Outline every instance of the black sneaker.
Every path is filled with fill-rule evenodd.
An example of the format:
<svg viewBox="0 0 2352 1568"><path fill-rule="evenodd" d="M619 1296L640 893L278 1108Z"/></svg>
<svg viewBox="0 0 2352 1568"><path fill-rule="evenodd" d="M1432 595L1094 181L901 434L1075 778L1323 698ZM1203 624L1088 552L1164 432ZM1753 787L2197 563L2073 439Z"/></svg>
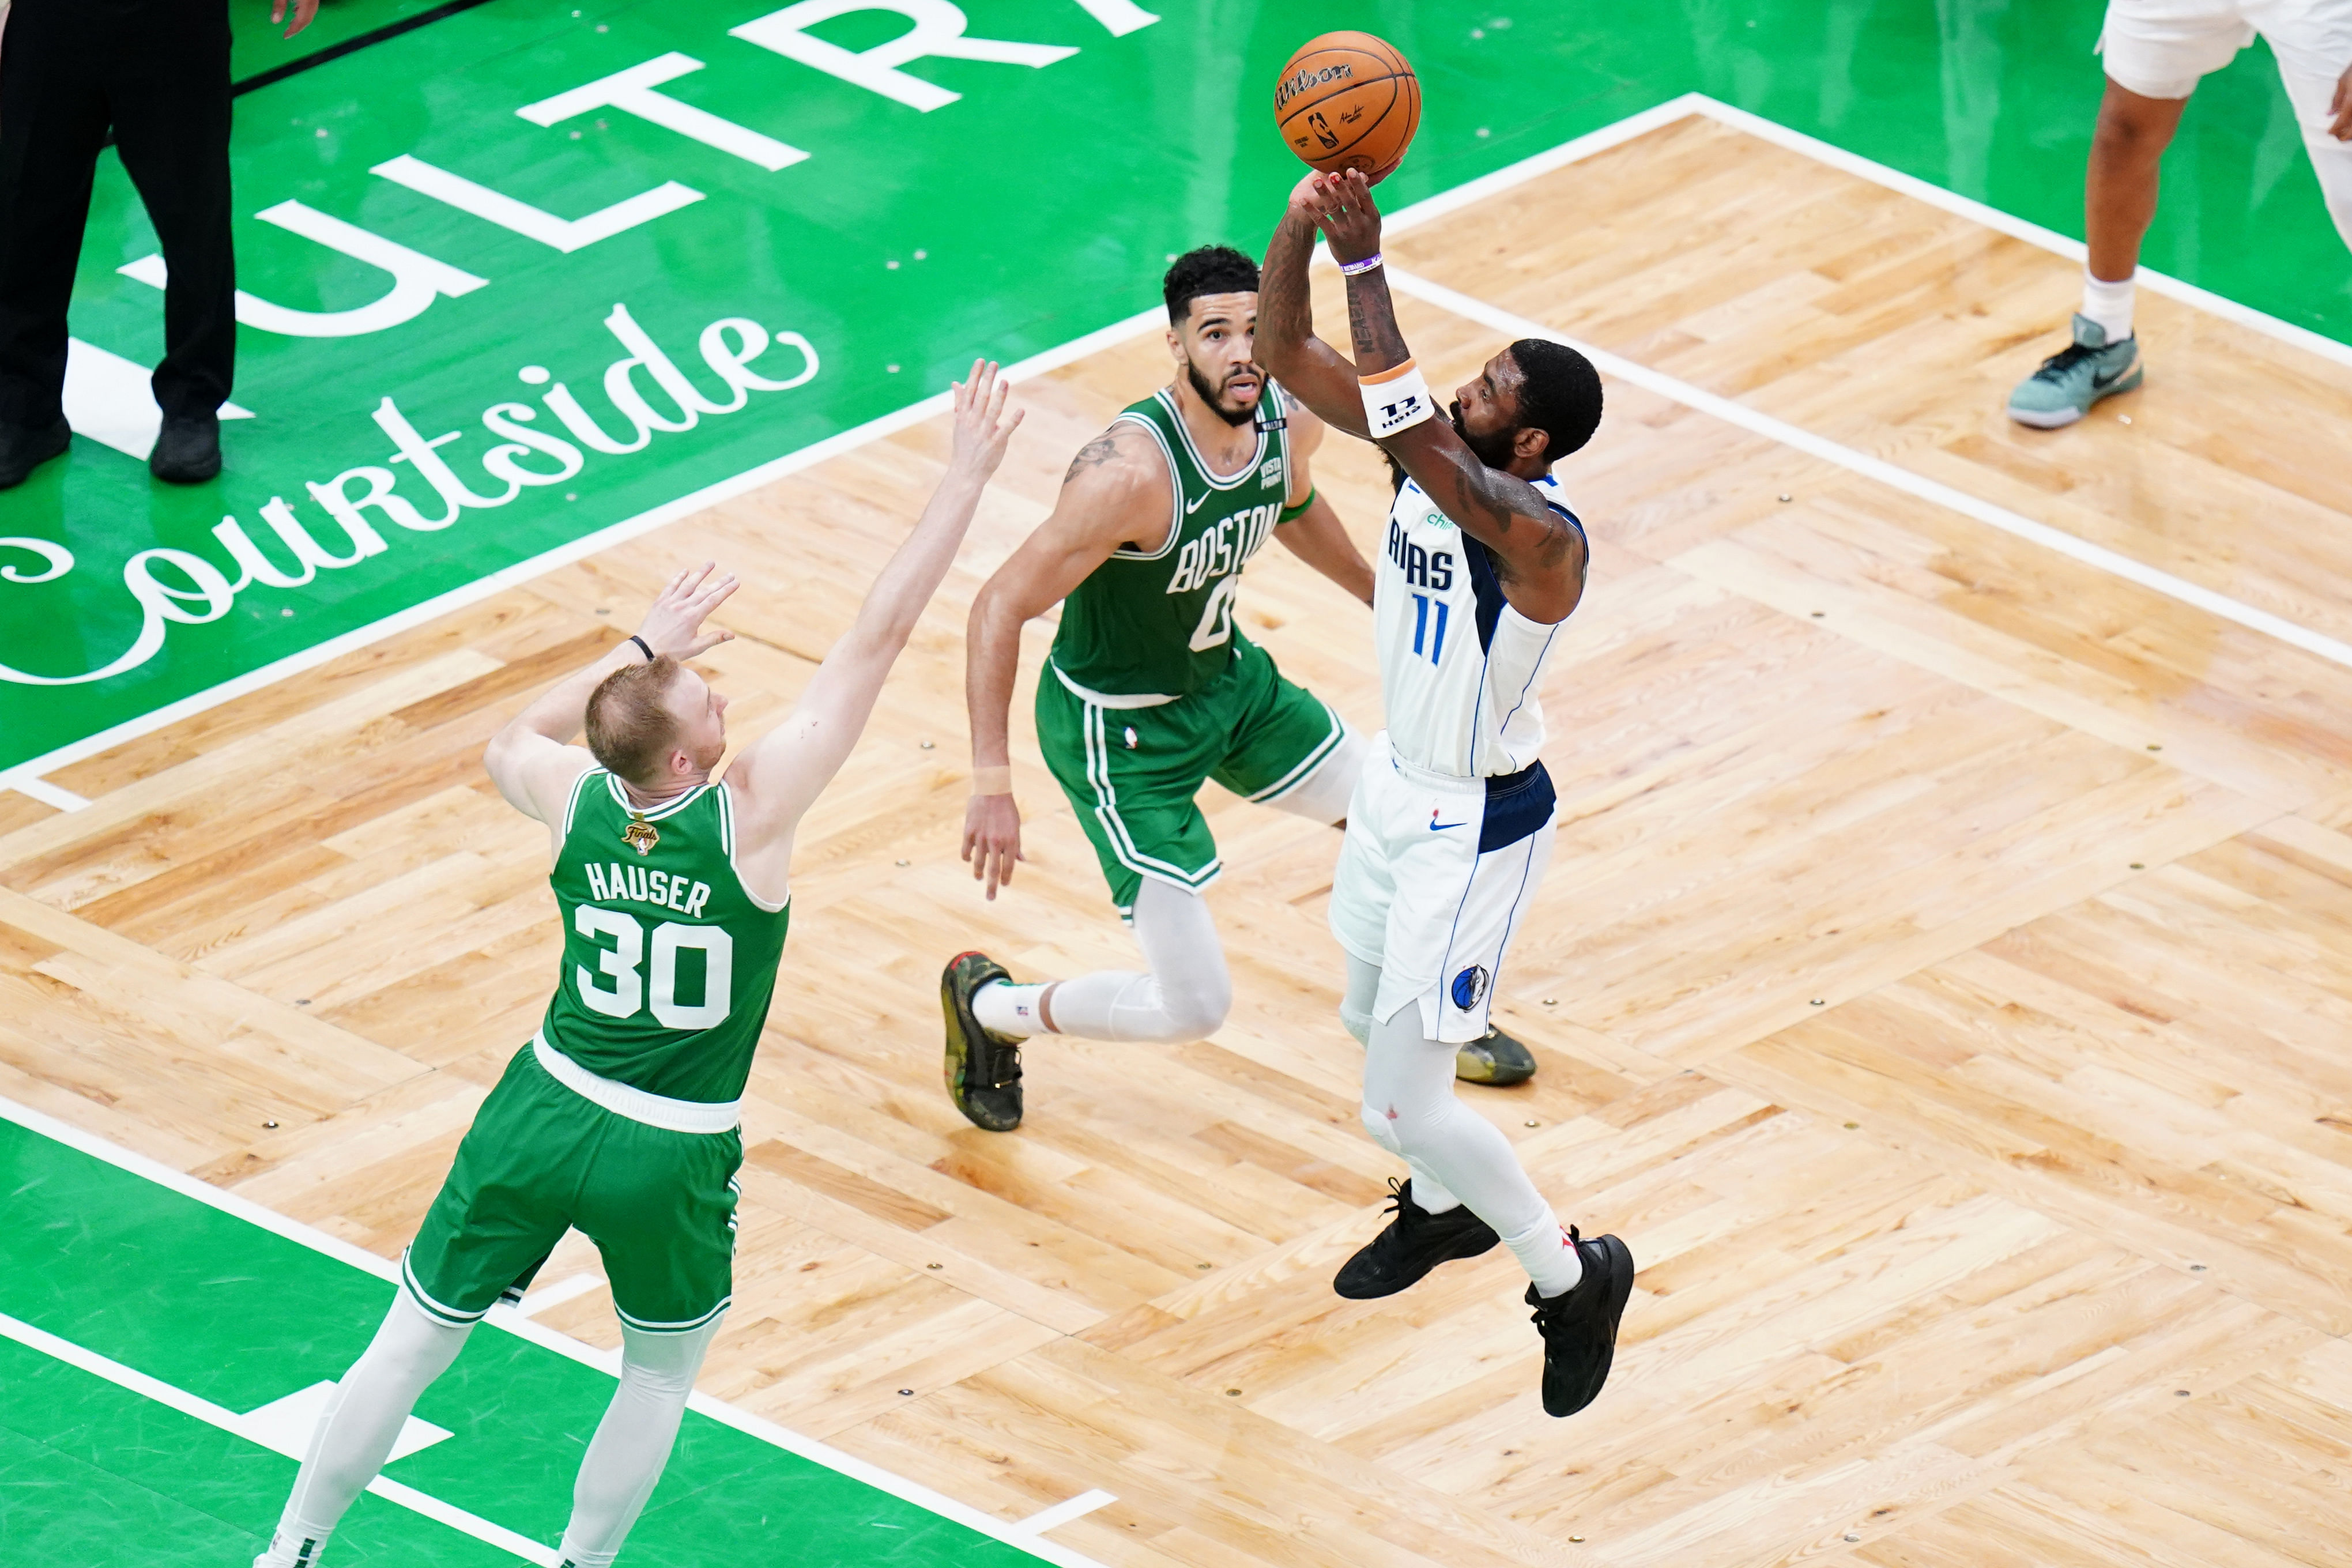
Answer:
<svg viewBox="0 0 2352 1568"><path fill-rule="evenodd" d="M942 974L940 993L945 1022L945 1082L952 1101L967 1119L986 1131L1008 1131L1019 1127L1024 1113L1019 1041L982 1027L972 1012L971 1000L978 990L992 982L1010 979L1007 970L982 953L968 951L950 961Z"/></svg>
<svg viewBox="0 0 2352 1568"><path fill-rule="evenodd" d="M47 426L37 429L0 426L0 490L19 486L38 466L68 451L72 435L68 422L61 416Z"/></svg>
<svg viewBox="0 0 2352 1568"><path fill-rule="evenodd" d="M151 471L156 479L178 485L206 482L219 474L222 464L217 416L208 415L198 416L165 416L149 459Z"/></svg>
<svg viewBox="0 0 2352 1568"><path fill-rule="evenodd" d="M1348 1260L1334 1279L1334 1289L1342 1299L1360 1300L1380 1299L1410 1288L1443 1261L1477 1257L1499 1244L1498 1235L1465 1205L1433 1215L1413 1201L1410 1179L1400 1184L1392 1179L1390 1210L1396 1216L1381 1233Z"/></svg>
<svg viewBox="0 0 2352 1568"><path fill-rule="evenodd" d="M1507 1087L1528 1080L1537 1071L1536 1060L1525 1044L1492 1026L1484 1037L1457 1047L1455 1078L1460 1081L1495 1087Z"/></svg>
<svg viewBox="0 0 2352 1568"><path fill-rule="evenodd" d="M1541 1396L1546 1413L1558 1418L1571 1415L1590 1405L1600 1394L1611 1370L1618 1327L1634 1279L1635 1267L1627 1246L1612 1234L1587 1242L1572 1226L1568 1232L1584 1270L1577 1285L1557 1298L1543 1298L1530 1283L1525 1300L1536 1310L1531 1317L1546 1345Z"/></svg>

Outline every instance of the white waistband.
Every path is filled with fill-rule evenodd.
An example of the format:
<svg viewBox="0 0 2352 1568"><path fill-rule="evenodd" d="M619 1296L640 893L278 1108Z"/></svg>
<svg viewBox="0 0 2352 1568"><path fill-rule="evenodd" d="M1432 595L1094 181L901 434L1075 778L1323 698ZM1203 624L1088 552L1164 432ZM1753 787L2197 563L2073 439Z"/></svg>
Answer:
<svg viewBox="0 0 2352 1568"><path fill-rule="evenodd" d="M740 1123L740 1101L698 1102L668 1098L594 1075L551 1046L541 1033L534 1035L532 1048L536 1061L551 1078L604 1109L635 1121L674 1131L713 1135L734 1130Z"/></svg>
<svg viewBox="0 0 2352 1568"><path fill-rule="evenodd" d="M1049 667L1066 688L1089 704L1108 709L1121 710L1145 709L1168 704L1178 700L1177 696L1163 694L1142 694L1124 695L1098 693L1078 683L1049 660Z"/></svg>
<svg viewBox="0 0 2352 1568"><path fill-rule="evenodd" d="M1454 774L1428 768L1407 760L1398 753L1388 731L1382 730L1375 738L1375 744L1384 751L1389 760L1398 773L1418 785L1468 795L1484 795L1488 782L1487 777Z"/></svg>

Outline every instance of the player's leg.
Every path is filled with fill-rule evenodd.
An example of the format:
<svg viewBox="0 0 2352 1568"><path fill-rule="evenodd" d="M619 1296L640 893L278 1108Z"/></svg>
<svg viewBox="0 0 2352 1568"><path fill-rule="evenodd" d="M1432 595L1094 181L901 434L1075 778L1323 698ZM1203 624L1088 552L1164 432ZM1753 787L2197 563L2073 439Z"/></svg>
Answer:
<svg viewBox="0 0 2352 1568"><path fill-rule="evenodd" d="M696 1133L645 1125L600 1110L609 1121L582 1181L577 1225L599 1247L624 1332L623 1369L616 1389L583 1459L559 1557L575 1568L604 1568L613 1563L665 1468L698 1370L730 1302L741 1147L740 1132Z"/></svg>
<svg viewBox="0 0 2352 1568"><path fill-rule="evenodd" d="M1041 751L1094 847L1118 912L1132 922L1150 970L1107 970L1066 980L1018 983L984 953L966 952L950 962L940 982L946 1040L945 1075L950 1097L969 1120L989 1131L1010 1131L1024 1114L1020 1042L1045 1033L1118 1040L1171 1042L1201 1038L1221 1026L1230 1003L1230 984L1221 944L1200 893L1222 869L1213 838L1194 798L1222 745L1220 707L1206 693L1153 707L1120 710L1088 703L1052 679L1040 681L1036 708Z"/></svg>
<svg viewBox="0 0 2352 1568"><path fill-rule="evenodd" d="M2352 247L2352 143L2334 135L2338 94L2352 89L2352 10L2343 6L2283 5L2265 6L2259 23L2275 55L2283 82L2298 121L2329 215L2347 247Z"/></svg>
<svg viewBox="0 0 2352 1568"><path fill-rule="evenodd" d="M452 1363L473 1329L472 1322L451 1323L434 1316L416 1304L404 1289L397 1293L368 1349L342 1376L316 1426L294 1487L267 1551L255 1560L255 1568L312 1568L344 1513L382 1469L418 1397Z"/></svg>
<svg viewBox="0 0 2352 1568"><path fill-rule="evenodd" d="M1132 909L1132 929L1149 972L1101 971L1031 987L1003 984L980 1001L982 1024L1019 1031L1029 1017L1018 998L1034 990L1037 996L1035 1021L1047 1032L1121 1042L1176 1043L1202 1038L1221 1027L1230 1008L1232 985L1221 942L1204 898L1196 891L1148 877L1138 887Z"/></svg>
<svg viewBox="0 0 2352 1568"><path fill-rule="evenodd" d="M1400 1290L1443 1260L1486 1250L1467 1224L1430 1209L1442 1189L1510 1248L1531 1277L1528 1299L1545 1342L1544 1406L1554 1415L1571 1414L1597 1397L1612 1361L1616 1327L1633 1279L1631 1254L1614 1236L1588 1240L1562 1228L1500 1131L1456 1099L1450 1059L1454 1044L1483 1033L1503 957L1549 860L1554 795L1539 766L1509 780L1458 781L1375 769L1366 781L1349 834L1382 842L1391 889L1379 976L1351 974L1351 1013L1371 994L1361 1120L1373 1138L1408 1162L1427 1200L1409 1206L1401 1190L1396 1220L1342 1271L1367 1296L1375 1283Z"/></svg>
<svg viewBox="0 0 2352 1568"><path fill-rule="evenodd" d="M2085 222L2088 250L2081 307L2074 320L2071 346L2048 359L2011 394L2008 413L2021 423L2043 429L2079 421L2100 399L2136 388L2144 379L2134 321L2137 271L2141 244L2156 211L2161 160L2199 79L2228 63L2253 37L2232 0L2185 5L2170 0L2110 0L2100 43L2107 79L2086 174Z"/></svg>
<svg viewBox="0 0 2352 1568"><path fill-rule="evenodd" d="M541 1173L562 1165L582 1128L574 1107L595 1110L539 1070L527 1049L518 1055L480 1110L403 1263L401 1289L368 1349L341 1380L321 1415L270 1546L256 1562L257 1568L312 1568L343 1514L381 1468L418 1397L453 1362L477 1321L541 1261L570 1224L564 1208L549 1196L558 1185Z"/></svg>
<svg viewBox="0 0 2352 1568"><path fill-rule="evenodd" d="M1244 665L1246 701L1235 718L1234 743L1211 777L1244 798L1315 821L1343 826L1348 805L1368 762L1379 750L1371 738L1348 727L1337 712L1310 691L1282 676L1271 657L1253 645L1245 645L1236 665ZM1461 1043L1455 1054L1455 1076L1459 1080L1502 1088L1527 1081L1538 1068L1531 1051L1521 1042L1491 1025L1483 1037Z"/></svg>
<svg viewBox="0 0 2352 1568"><path fill-rule="evenodd" d="M605 1568L612 1563L663 1472L704 1358L723 1321L723 1313L699 1329L681 1333L656 1334L623 1325L623 1363L617 1390L585 1453L576 1481L573 1509L558 1553L563 1568Z"/></svg>

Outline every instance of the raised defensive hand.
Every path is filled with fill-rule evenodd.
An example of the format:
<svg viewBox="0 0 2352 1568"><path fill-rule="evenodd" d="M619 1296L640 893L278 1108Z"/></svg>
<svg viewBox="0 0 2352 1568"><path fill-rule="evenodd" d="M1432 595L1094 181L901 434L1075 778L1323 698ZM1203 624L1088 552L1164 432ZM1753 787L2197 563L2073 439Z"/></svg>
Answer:
<svg viewBox="0 0 2352 1568"><path fill-rule="evenodd" d="M953 384L953 418L952 463L983 479L993 473L1004 457L1011 436L1022 421L1024 411L1016 407L1004 416L1012 384L1002 377L998 363L976 359L966 380Z"/></svg>
<svg viewBox="0 0 2352 1568"><path fill-rule="evenodd" d="M740 582L732 573L717 574L714 563L706 562L698 568L682 569L669 581L648 610L637 634L656 656L665 655L682 662L734 637L734 633L721 629L705 631L701 626L706 617L736 591Z"/></svg>

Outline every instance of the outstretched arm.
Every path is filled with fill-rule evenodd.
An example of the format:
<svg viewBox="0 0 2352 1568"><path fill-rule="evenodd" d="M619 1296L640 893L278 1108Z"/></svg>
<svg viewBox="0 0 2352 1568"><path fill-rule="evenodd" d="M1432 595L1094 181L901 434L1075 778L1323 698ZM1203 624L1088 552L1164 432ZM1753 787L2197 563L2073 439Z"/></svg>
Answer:
<svg viewBox="0 0 2352 1568"><path fill-rule="evenodd" d="M1374 582L1372 569L1356 547L1330 503L1314 489L1309 462L1324 437L1325 423L1285 391L1284 395L1290 443L1291 481L1286 498L1286 520L1276 529L1276 535L1294 554L1366 605L1372 603ZM1305 510L1290 516L1289 510L1304 503Z"/></svg>
<svg viewBox="0 0 2352 1568"><path fill-rule="evenodd" d="M635 641L624 639L595 662L564 679L535 700L494 736L485 752L484 765L503 797L519 810L553 827L560 823L573 784L595 763L587 750L569 743L583 726L588 699L609 674L649 658ZM677 573L657 597L636 633L652 653L686 661L732 637L732 632L702 630L702 621L734 592L738 582L731 573L715 574L712 563Z"/></svg>
<svg viewBox="0 0 2352 1568"><path fill-rule="evenodd" d="M1494 552L1506 596L1523 616L1546 625L1565 618L1580 600L1587 564L1583 536L1524 479L1488 466L1432 407L1419 419L1379 441L1449 519ZM1362 174L1350 170L1338 177L1311 173L1294 194L1294 209L1303 198L1314 207L1335 256L1344 265L1380 254L1381 216ZM1358 372L1368 381L1407 365L1412 358L1396 319L1384 268L1375 268L1347 278L1352 341Z"/></svg>
<svg viewBox="0 0 2352 1568"><path fill-rule="evenodd" d="M1322 420L1359 437L1368 437L1354 365L1314 334L1307 268L1316 238L1316 209L1296 192L1275 232L1262 268L1254 351L1261 365Z"/></svg>
<svg viewBox="0 0 2352 1568"><path fill-rule="evenodd" d="M1154 550L1167 540L1174 502L1167 467L1151 437L1133 423L1120 422L1088 443L1072 461L1053 512L987 582L975 599L967 627L967 704L972 747L973 793L968 805L961 853L992 900L999 884L1009 884L1021 853L1021 819L1010 781L1009 710L1016 680L1022 626L1062 600L1124 543Z"/></svg>
<svg viewBox="0 0 2352 1568"><path fill-rule="evenodd" d="M969 380L954 386L954 443L947 472L906 540L875 579L849 631L834 645L785 721L748 747L727 776L739 807L737 858L751 879L765 889L781 889L788 880L792 834L801 817L839 769L860 736L889 670L957 554L989 478L999 466L1022 414L1004 415L1009 384L1000 380L995 363L976 361Z"/></svg>

